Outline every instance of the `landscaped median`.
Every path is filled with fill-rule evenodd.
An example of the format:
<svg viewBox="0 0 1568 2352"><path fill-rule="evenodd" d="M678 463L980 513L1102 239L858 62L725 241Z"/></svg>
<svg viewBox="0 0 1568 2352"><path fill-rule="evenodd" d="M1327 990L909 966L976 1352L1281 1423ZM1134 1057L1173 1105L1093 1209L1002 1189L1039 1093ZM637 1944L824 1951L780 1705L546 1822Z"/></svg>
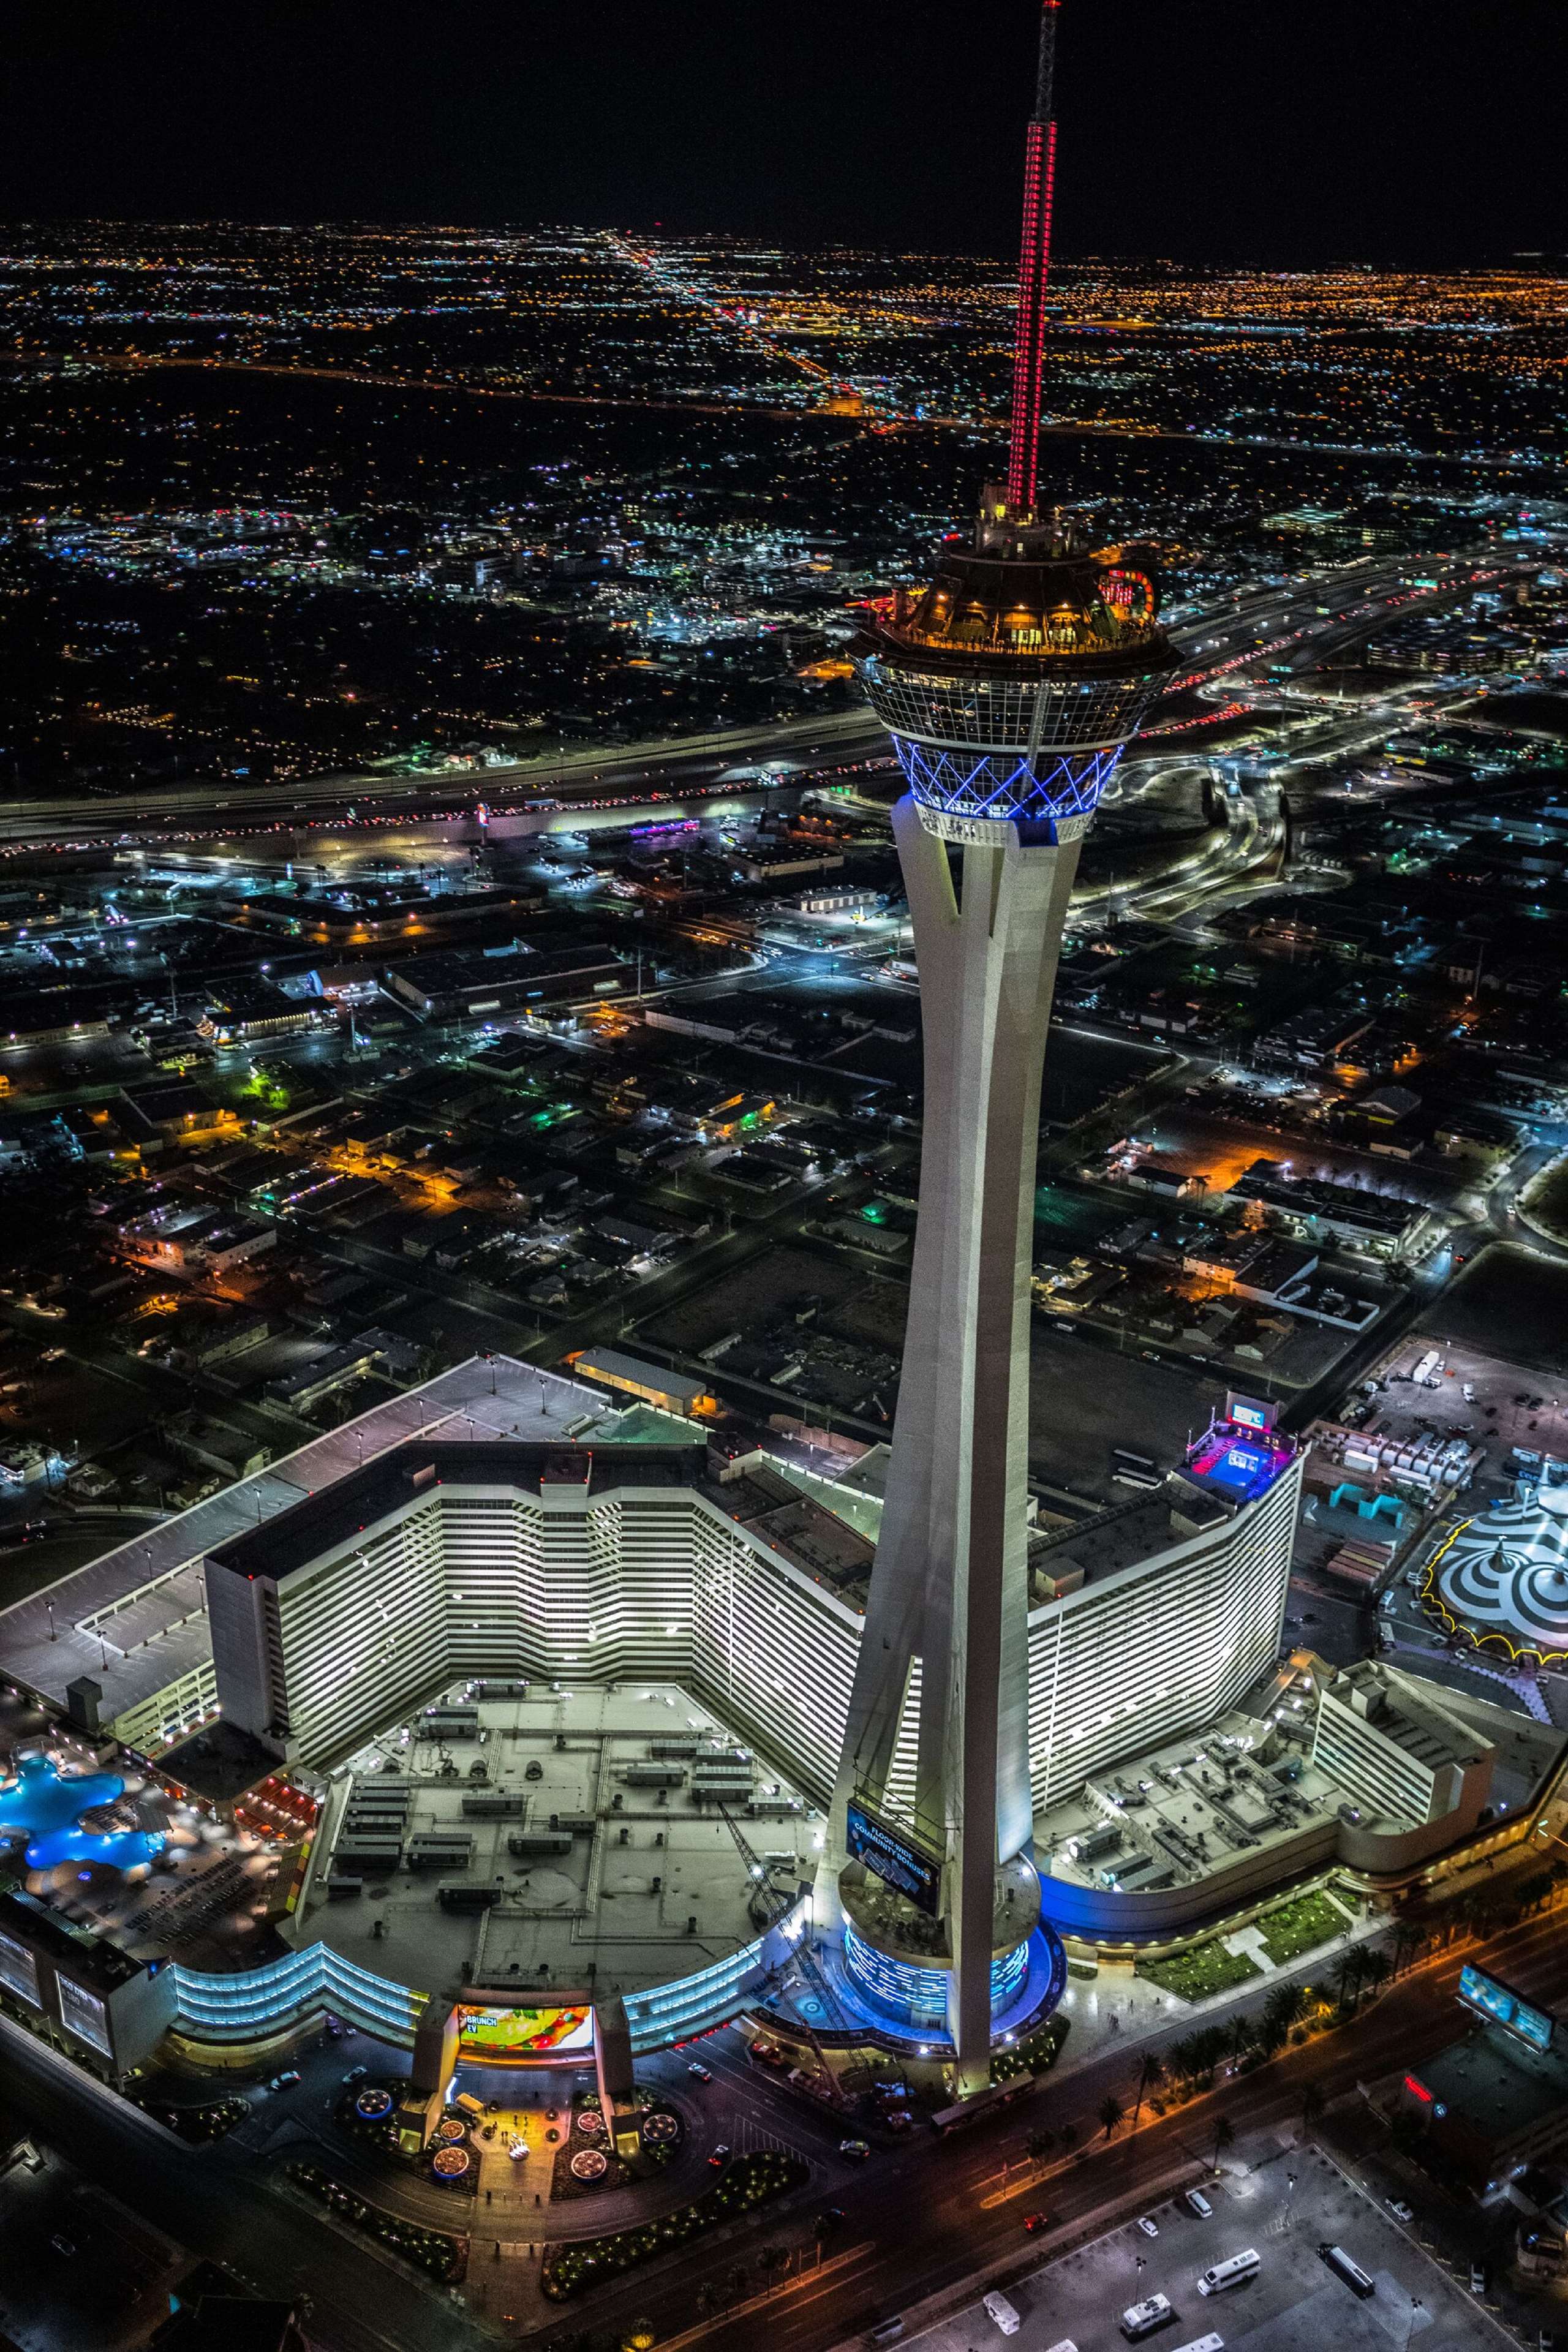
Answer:
<svg viewBox="0 0 1568 2352"><path fill-rule="evenodd" d="M466 2245L463 2239L413 2223L371 2204L333 2179L314 2163L299 2159L288 2167L287 2175L304 2193L342 2220L442 2282L460 2280L466 2266Z"/></svg>
<svg viewBox="0 0 1568 2352"><path fill-rule="evenodd" d="M805 2183L810 2170L803 2159L777 2149L742 2157L728 2166L714 2189L654 2221L611 2235L546 2247L540 2281L543 2294L552 2300L563 2301L616 2274L647 2263Z"/></svg>

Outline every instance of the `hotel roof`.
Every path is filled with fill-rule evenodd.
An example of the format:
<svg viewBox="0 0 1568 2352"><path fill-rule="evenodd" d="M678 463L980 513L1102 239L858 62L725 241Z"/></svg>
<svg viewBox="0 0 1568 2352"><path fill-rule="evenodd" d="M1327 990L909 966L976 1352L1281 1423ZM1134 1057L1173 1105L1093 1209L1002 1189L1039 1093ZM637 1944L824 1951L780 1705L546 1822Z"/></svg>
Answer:
<svg viewBox="0 0 1568 2352"><path fill-rule="evenodd" d="M68 1685L85 1676L100 1686L102 1720L110 1721L205 1664L211 1654L201 1563L206 1554L269 1522L394 1449L424 1436L449 1446L516 1439L560 1444L568 1423L583 1435L582 1416L612 1429L616 1422L601 1393L500 1355L491 1360L476 1357L383 1403L180 1515L138 1531L97 1559L0 1612L0 1671L63 1708Z"/></svg>

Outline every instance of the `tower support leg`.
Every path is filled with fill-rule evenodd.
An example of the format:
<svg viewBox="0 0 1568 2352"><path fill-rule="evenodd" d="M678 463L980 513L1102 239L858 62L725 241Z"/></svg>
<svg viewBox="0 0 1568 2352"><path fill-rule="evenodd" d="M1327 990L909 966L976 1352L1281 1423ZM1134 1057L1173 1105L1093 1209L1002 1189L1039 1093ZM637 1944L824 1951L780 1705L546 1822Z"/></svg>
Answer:
<svg viewBox="0 0 1568 2352"><path fill-rule="evenodd" d="M1000 841L964 848L962 889L956 889L948 849L906 796L893 814L920 963L924 1038L924 1124L919 1217L900 1398L881 1528L825 1864L834 1880L844 1860L844 1808L857 1787L874 1802L887 1789L911 1658L921 1661L914 1827L943 1857L944 1911L953 1966L950 2011L961 2091L988 2081L996 1867L1023 1850L1032 1832L1028 1741L1026 1507L1030 1290L1042 1066L1059 947L1079 855L1077 841L1025 845L1009 824Z"/></svg>

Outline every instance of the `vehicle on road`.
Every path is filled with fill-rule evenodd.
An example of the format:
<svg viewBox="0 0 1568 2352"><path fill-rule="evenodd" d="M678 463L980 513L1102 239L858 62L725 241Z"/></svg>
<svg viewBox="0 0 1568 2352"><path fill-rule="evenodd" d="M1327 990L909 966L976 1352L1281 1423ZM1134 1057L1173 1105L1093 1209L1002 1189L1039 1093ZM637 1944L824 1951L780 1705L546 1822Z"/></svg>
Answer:
<svg viewBox="0 0 1568 2352"><path fill-rule="evenodd" d="M895 2316L869 2329L866 2339L868 2345L879 2347L898 2342L904 2335L904 2322L901 2316Z"/></svg>
<svg viewBox="0 0 1568 2352"><path fill-rule="evenodd" d="M1053 2226L1055 2216L1042 2209L1025 2215L1023 2221L1024 2229L1030 2233L1037 2233Z"/></svg>
<svg viewBox="0 0 1568 2352"><path fill-rule="evenodd" d="M1485 2293L1488 2283L1487 2272L1481 2264L1471 2263L1469 2273L1469 2288L1471 2293L1479 2295Z"/></svg>
<svg viewBox="0 0 1568 2352"><path fill-rule="evenodd" d="M708 2160L710 2165L716 2168L721 2168L729 2159L731 2152L729 2144L720 2143L712 2150Z"/></svg>
<svg viewBox="0 0 1568 2352"><path fill-rule="evenodd" d="M1020 2315L1006 2296L996 2290L986 2294L983 2299L983 2307L1003 2335L1011 2336L1018 2334L1021 2325Z"/></svg>
<svg viewBox="0 0 1568 2352"><path fill-rule="evenodd" d="M77 2250L75 2243L60 2233L52 2234L49 2242L52 2248L66 2258L71 2258L75 2256Z"/></svg>
<svg viewBox="0 0 1568 2352"><path fill-rule="evenodd" d="M700 2062L689 2062L687 2070L689 2074L703 2084L710 2083L713 2080L711 2071Z"/></svg>
<svg viewBox="0 0 1568 2352"><path fill-rule="evenodd" d="M363 2063L349 2070L342 2077L342 2083L346 2086L364 2079L368 2072L368 2067Z"/></svg>
<svg viewBox="0 0 1568 2352"><path fill-rule="evenodd" d="M1159 2233L1158 2226L1151 2215L1140 2216L1136 2226L1142 2233L1151 2238L1157 2237Z"/></svg>
<svg viewBox="0 0 1568 2352"><path fill-rule="evenodd" d="M1258 2275L1260 2268L1260 2258L1256 2250L1247 2249L1206 2268L1199 2276L1197 2282L1199 2292L1206 2296L1224 2292L1243 2285Z"/></svg>
<svg viewBox="0 0 1568 2352"><path fill-rule="evenodd" d="M272 2077L267 2086L270 2092L279 2093L290 2088L299 2084L302 2078L298 2069L287 2069Z"/></svg>
<svg viewBox="0 0 1568 2352"><path fill-rule="evenodd" d="M1121 2331L1129 2341L1136 2341L1168 2325L1174 2317L1173 2306L1163 2294L1155 2294L1123 2311L1121 2316Z"/></svg>
<svg viewBox="0 0 1568 2352"><path fill-rule="evenodd" d="M1318 2251L1321 2258L1331 2270L1362 2299L1368 2299L1375 2294L1375 2284L1372 2278L1342 2247L1326 2242L1320 2244Z"/></svg>
<svg viewBox="0 0 1568 2352"><path fill-rule="evenodd" d="M839 2147L840 2155L851 2160L858 2161L865 2159L870 2153L869 2146L865 2140L852 2137L841 2141Z"/></svg>

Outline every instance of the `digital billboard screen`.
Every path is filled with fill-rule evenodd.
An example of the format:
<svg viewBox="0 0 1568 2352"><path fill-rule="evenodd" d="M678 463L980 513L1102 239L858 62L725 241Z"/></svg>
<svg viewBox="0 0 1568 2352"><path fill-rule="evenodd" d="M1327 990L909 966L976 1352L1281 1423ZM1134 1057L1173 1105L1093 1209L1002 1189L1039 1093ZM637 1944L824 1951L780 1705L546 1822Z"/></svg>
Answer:
<svg viewBox="0 0 1568 2352"><path fill-rule="evenodd" d="M61 2021L72 2032L105 2055L113 2056L113 2045L110 2032L106 2005L100 1997L61 1973L56 1975Z"/></svg>
<svg viewBox="0 0 1568 2352"><path fill-rule="evenodd" d="M932 1917L940 1915L941 1864L862 1807L851 1802L847 1814L847 1843L848 1853Z"/></svg>
<svg viewBox="0 0 1568 2352"><path fill-rule="evenodd" d="M486 2007L459 2005L457 2010L459 2062L524 2063L542 2058L590 2053L595 2045L592 2007Z"/></svg>
<svg viewBox="0 0 1568 2352"><path fill-rule="evenodd" d="M1554 2026L1552 2015L1529 2004L1493 1977L1468 1963L1461 1968L1459 1998L1465 2004L1538 2050L1546 2051L1552 2047Z"/></svg>
<svg viewBox="0 0 1568 2352"><path fill-rule="evenodd" d="M41 2007L38 1972L35 1958L23 1944L0 1933L0 1982L21 1996L34 2007Z"/></svg>

